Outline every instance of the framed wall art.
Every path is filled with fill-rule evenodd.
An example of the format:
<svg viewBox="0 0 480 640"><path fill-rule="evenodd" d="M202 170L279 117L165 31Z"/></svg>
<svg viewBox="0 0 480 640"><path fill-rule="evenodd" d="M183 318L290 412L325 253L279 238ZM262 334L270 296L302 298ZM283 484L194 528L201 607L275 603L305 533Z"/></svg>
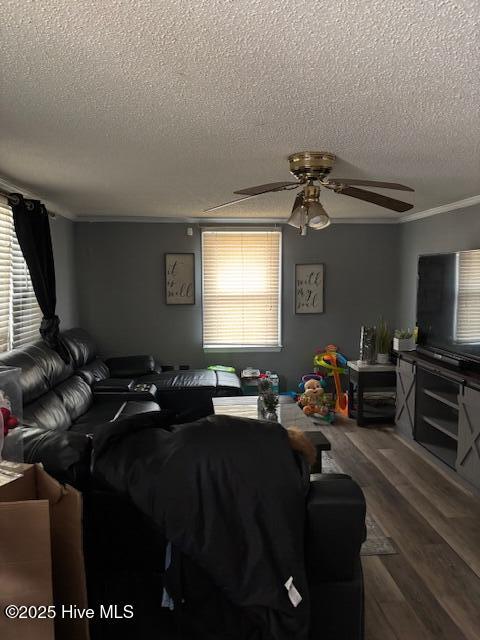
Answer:
<svg viewBox="0 0 480 640"><path fill-rule="evenodd" d="M318 264L311 263L307 264L296 264L294 277L295 279L295 314L318 314L324 312L324 292L325 270L324 264Z"/></svg>
<svg viewBox="0 0 480 640"><path fill-rule="evenodd" d="M167 305L195 305L195 253L165 253L165 293Z"/></svg>

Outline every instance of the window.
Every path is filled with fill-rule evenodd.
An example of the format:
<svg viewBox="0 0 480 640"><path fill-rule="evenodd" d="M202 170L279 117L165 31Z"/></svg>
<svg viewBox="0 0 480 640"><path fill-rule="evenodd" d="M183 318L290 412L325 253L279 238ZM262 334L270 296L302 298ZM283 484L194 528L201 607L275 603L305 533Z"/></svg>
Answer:
<svg viewBox="0 0 480 640"><path fill-rule="evenodd" d="M272 230L254 231L209 231L202 232L203 320L203 340L204 348L279 348L281 343L280 322L281 262L281 232Z"/></svg>
<svg viewBox="0 0 480 640"><path fill-rule="evenodd" d="M29 272L22 253L15 233L12 213L9 208L0 206L0 351L6 351L33 341L37 339L42 315L33 290Z"/></svg>
<svg viewBox="0 0 480 640"><path fill-rule="evenodd" d="M456 340L459 342L471 343L480 342L480 251L470 251L468 252L460 252L457 257L457 272L458 284L456 320Z"/></svg>

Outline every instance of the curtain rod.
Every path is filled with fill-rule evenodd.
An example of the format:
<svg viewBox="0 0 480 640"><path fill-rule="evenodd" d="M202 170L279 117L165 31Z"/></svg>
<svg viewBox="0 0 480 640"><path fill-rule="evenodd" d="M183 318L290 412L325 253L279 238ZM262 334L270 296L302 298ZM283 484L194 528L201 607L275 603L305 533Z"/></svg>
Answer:
<svg viewBox="0 0 480 640"><path fill-rule="evenodd" d="M18 204L20 200L19 200L18 196L11 194L8 193L2 190L0 190L0 196L8 200L6 201L11 201L15 204ZM28 200L33 199L31 198L26 197L25 200L27 201L26 205L28 210L32 210L33 209L33 205L29 205ZM50 212L47 210L48 215L53 218L55 218L55 214Z"/></svg>

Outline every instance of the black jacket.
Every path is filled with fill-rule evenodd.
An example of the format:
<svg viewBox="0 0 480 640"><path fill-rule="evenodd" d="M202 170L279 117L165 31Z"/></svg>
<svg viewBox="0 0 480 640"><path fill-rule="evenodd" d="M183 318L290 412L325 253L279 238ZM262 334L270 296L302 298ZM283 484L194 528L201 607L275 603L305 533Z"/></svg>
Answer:
<svg viewBox="0 0 480 640"><path fill-rule="evenodd" d="M206 574L213 585L248 621L255 633L243 635L234 616L227 617L217 623L224 629L206 629L198 638L256 638L264 640L306 640L308 636L309 602L304 563L304 535L305 501L304 486L297 459L290 448L286 431L276 423L223 416L212 416L189 424L172 426L160 413L142 417L109 424L97 430L93 440L94 459L93 470L95 479L128 496L138 508L153 520L168 541ZM295 608L285 585L290 576L303 599Z"/></svg>

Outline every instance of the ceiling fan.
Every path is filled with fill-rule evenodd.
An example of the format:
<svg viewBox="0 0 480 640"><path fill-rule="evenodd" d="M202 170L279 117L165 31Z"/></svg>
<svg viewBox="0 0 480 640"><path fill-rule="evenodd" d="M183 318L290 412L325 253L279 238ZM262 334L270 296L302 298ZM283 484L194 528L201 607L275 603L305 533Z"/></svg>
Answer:
<svg viewBox="0 0 480 640"><path fill-rule="evenodd" d="M290 217L286 223L299 229L302 236L306 235L308 227L318 230L325 228L330 224L331 220L319 200L321 188L329 189L335 193L345 195L372 203L397 212L405 212L412 208L412 204L395 199L370 191L359 188L355 185L413 192L412 188L401 184L358 179L336 178L328 178L337 157L329 152L306 151L291 154L288 158L291 173L296 177L296 181L275 182L238 190L234 192L242 197L205 210L209 212L267 193L302 188L296 196Z"/></svg>

